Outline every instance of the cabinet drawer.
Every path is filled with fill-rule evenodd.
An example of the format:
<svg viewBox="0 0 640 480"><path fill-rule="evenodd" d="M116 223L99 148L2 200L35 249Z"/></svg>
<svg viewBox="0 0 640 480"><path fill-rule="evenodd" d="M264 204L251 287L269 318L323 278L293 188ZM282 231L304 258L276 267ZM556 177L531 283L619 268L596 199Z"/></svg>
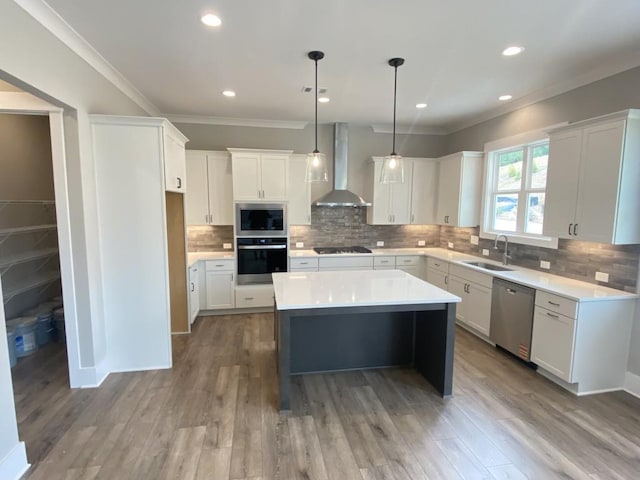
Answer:
<svg viewBox="0 0 640 480"><path fill-rule="evenodd" d="M573 318L577 318L577 302L563 297L548 293L543 291L537 290L535 300L536 305L560 314Z"/></svg>
<svg viewBox="0 0 640 480"><path fill-rule="evenodd" d="M482 285L488 288L492 288L493 282L493 276L489 274L482 273L467 267L461 266L462 265L451 264L449 268L449 273L462 278L469 282L472 282L477 284Z"/></svg>
<svg viewBox="0 0 640 480"><path fill-rule="evenodd" d="M439 271L445 274L449 272L449 263L445 261L438 259L430 257L428 257L427 260L427 267L431 269Z"/></svg>
<svg viewBox="0 0 640 480"><path fill-rule="evenodd" d="M397 256L396 259L396 267L399 268L403 266L419 266L420 264L421 257L419 256Z"/></svg>
<svg viewBox="0 0 640 480"><path fill-rule="evenodd" d="M206 272L213 271L234 271L234 259L225 259L223 260L206 260Z"/></svg>
<svg viewBox="0 0 640 480"><path fill-rule="evenodd" d="M396 257L392 256L375 256L374 259L374 267L380 267L395 268L396 264Z"/></svg>
<svg viewBox="0 0 640 480"><path fill-rule="evenodd" d="M345 256L343 257L339 257L319 258L319 268L323 270L342 269L373 269L373 256Z"/></svg>
<svg viewBox="0 0 640 480"><path fill-rule="evenodd" d="M273 285L258 285L256 286L240 286L236 287L236 308L270 307L273 307L274 303L274 294Z"/></svg>
<svg viewBox="0 0 640 480"><path fill-rule="evenodd" d="M318 258L311 258L303 257L301 258L290 258L290 269L293 270L305 269L305 270L309 269L313 269L317 270L318 266Z"/></svg>

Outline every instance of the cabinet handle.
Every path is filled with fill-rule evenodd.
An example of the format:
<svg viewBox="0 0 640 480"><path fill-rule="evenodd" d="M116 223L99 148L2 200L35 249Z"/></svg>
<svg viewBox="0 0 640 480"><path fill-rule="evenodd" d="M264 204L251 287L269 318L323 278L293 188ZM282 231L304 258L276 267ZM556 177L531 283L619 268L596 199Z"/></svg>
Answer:
<svg viewBox="0 0 640 480"><path fill-rule="evenodd" d="M570 223L568 229L568 234L571 235L572 235L572 230L571 232L573 224L574 223Z"/></svg>
<svg viewBox="0 0 640 480"><path fill-rule="evenodd" d="M434 265L438 267L440 267L440 264L434 262Z"/></svg>
<svg viewBox="0 0 640 480"><path fill-rule="evenodd" d="M512 295L517 293L518 292L514 289L508 288L506 288L506 290L509 294L513 294Z"/></svg>
<svg viewBox="0 0 640 480"><path fill-rule="evenodd" d="M445 285L448 285L449 278L448 275L444 277L444 281Z"/></svg>
<svg viewBox="0 0 640 480"><path fill-rule="evenodd" d="M245 297L244 299L248 301L253 300L254 300L254 297Z"/></svg>
<svg viewBox="0 0 640 480"><path fill-rule="evenodd" d="M195 288L194 284L195 283L191 282L191 292L194 292Z"/></svg>
<svg viewBox="0 0 640 480"><path fill-rule="evenodd" d="M177 188L182 188L182 181L180 177L177 177Z"/></svg>
<svg viewBox="0 0 640 480"><path fill-rule="evenodd" d="M549 304L554 306L556 307L560 307L560 304L558 303L553 302L549 301L548 302Z"/></svg>
<svg viewBox="0 0 640 480"><path fill-rule="evenodd" d="M549 312L546 313L547 316L555 319L559 319L559 316L551 313Z"/></svg>
<svg viewBox="0 0 640 480"><path fill-rule="evenodd" d="M222 264L216 264L215 267L224 267L224 265Z"/></svg>
<svg viewBox="0 0 640 480"><path fill-rule="evenodd" d="M412 212L411 217L411 223L414 223L414 215Z"/></svg>
<svg viewBox="0 0 640 480"><path fill-rule="evenodd" d="M300 265L306 265L309 263L307 262L300 262Z"/></svg>
<svg viewBox="0 0 640 480"><path fill-rule="evenodd" d="M445 223L447 223L448 225L449 221L449 216L447 216L449 215L445 216Z"/></svg>
<svg viewBox="0 0 640 480"><path fill-rule="evenodd" d="M577 236L577 230L578 224L576 224L578 223L574 224L573 231L573 235L576 236Z"/></svg>

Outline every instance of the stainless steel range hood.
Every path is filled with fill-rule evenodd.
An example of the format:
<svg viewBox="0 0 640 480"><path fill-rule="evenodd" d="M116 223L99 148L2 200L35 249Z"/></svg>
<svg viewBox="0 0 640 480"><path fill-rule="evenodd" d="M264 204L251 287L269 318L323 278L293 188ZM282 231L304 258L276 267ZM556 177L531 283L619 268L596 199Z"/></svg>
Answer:
<svg viewBox="0 0 640 480"><path fill-rule="evenodd" d="M314 205L318 206L335 207L350 206L354 207L371 206L371 204L358 195L352 192L347 189L348 169L348 124L344 123L334 123L334 189L317 200Z"/></svg>

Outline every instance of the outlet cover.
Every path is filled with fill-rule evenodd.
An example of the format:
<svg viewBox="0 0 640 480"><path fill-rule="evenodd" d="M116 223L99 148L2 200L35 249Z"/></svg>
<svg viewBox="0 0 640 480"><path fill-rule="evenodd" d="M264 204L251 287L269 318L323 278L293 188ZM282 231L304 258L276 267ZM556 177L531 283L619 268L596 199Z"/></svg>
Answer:
<svg viewBox="0 0 640 480"><path fill-rule="evenodd" d="M600 272L596 272L595 275L595 280L603 282L608 283L609 279L609 275L608 273Z"/></svg>
<svg viewBox="0 0 640 480"><path fill-rule="evenodd" d="M232 244L230 243L223 243L223 249L232 249Z"/></svg>
<svg viewBox="0 0 640 480"><path fill-rule="evenodd" d="M482 255L485 256L489 256L490 254L489 250L487 249L483 249L482 251Z"/></svg>
<svg viewBox="0 0 640 480"><path fill-rule="evenodd" d="M449 242L447 243L448 247L449 248L454 248L454 246L453 242Z"/></svg>
<svg viewBox="0 0 640 480"><path fill-rule="evenodd" d="M296 242L295 245L296 248L304 248L304 242Z"/></svg>
<svg viewBox="0 0 640 480"><path fill-rule="evenodd" d="M425 240L419 240L418 242L418 246L422 247L426 245L426 244Z"/></svg>
<svg viewBox="0 0 640 480"><path fill-rule="evenodd" d="M479 245L479 236L473 235L471 235L470 238L470 243L473 245Z"/></svg>
<svg viewBox="0 0 640 480"><path fill-rule="evenodd" d="M550 269L550 263L549 261L545 261L541 260L540 263L540 268L545 269Z"/></svg>
<svg viewBox="0 0 640 480"><path fill-rule="evenodd" d="M384 241L377 241L376 244L377 247L384 247Z"/></svg>

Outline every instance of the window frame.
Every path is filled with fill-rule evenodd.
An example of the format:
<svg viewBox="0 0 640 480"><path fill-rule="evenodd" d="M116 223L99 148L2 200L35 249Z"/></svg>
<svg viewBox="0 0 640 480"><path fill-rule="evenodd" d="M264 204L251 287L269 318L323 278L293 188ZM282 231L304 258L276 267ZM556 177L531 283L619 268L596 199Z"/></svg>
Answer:
<svg viewBox="0 0 640 480"><path fill-rule="evenodd" d="M540 247L557 249L558 243L557 237L550 237L537 234L525 233L527 214L529 206L527 201L530 194L535 193L546 193L546 188L531 188L532 153L533 148L537 145L549 142L549 138L545 131L539 130L502 139L485 144L485 165L480 230L479 234L481 238L490 239L495 239L497 235L507 235L510 242ZM497 181L498 171L497 164L498 154L524 148L523 169L522 184L518 190L513 189L500 191L497 188ZM517 217L516 232L495 230L493 226L495 207L495 199L499 194L508 195L518 194L518 209L523 208L522 213Z"/></svg>

